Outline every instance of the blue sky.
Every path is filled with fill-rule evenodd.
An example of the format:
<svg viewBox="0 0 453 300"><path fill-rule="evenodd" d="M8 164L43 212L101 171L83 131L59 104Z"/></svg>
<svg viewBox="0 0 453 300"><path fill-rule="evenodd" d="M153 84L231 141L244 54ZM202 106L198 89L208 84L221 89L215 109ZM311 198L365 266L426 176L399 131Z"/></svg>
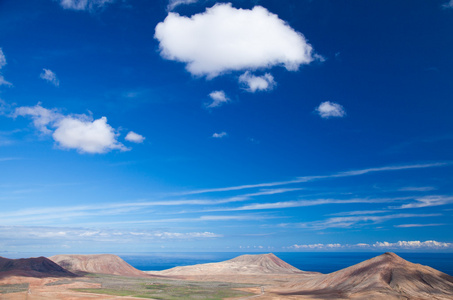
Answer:
<svg viewBox="0 0 453 300"><path fill-rule="evenodd" d="M2 0L0 4L0 247L4 253L22 252L91 253L99 252L208 251L453 251L453 187L453 117L453 59L453 2L420 0L402 1L365 0L360 2L323 0L248 1L217 2L208 0L31 0L24 2Z"/></svg>

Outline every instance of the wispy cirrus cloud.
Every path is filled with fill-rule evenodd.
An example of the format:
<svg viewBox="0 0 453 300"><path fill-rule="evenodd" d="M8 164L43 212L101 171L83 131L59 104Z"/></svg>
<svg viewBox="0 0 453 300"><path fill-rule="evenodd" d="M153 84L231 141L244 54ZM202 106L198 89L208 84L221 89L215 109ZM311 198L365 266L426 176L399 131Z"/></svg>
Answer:
<svg viewBox="0 0 453 300"><path fill-rule="evenodd" d="M400 228L413 228L426 227L443 226L447 224L436 223L432 223L434 224L404 224L396 225L393 227Z"/></svg>
<svg viewBox="0 0 453 300"><path fill-rule="evenodd" d="M440 206L444 205L453 204L453 196L437 195L433 195L429 196L421 197L415 199L416 202L411 203L402 205L397 207L392 207L390 208L397 209L403 209L420 208L436 206Z"/></svg>
<svg viewBox="0 0 453 300"><path fill-rule="evenodd" d="M40 74L40 78L47 81L48 82L58 87L59 85L59 80L54 72L48 69L46 69L44 68L42 73Z"/></svg>
<svg viewBox="0 0 453 300"><path fill-rule="evenodd" d="M416 164L389 166L361 169L341 172L335 173L328 175L319 175L298 177L298 178L292 180L271 182L254 184L234 186L227 187L206 189L202 189L184 192L178 194L183 195L198 194L219 192L232 191L255 188L272 187L277 186L294 184L312 181L316 180L336 178L358 176L378 172L396 171L403 170L416 169L420 169L438 167L446 166L453 164L450 162L435 162L437 163Z"/></svg>
<svg viewBox="0 0 453 300"><path fill-rule="evenodd" d="M280 226L285 227L292 227L312 229L316 230L320 230L330 228L342 228L361 227L367 225L371 225L376 224L395 219L410 218L417 218L434 217L442 215L440 214L392 214L388 215L378 216L373 215L357 216L335 217L324 220L307 222L280 224Z"/></svg>
<svg viewBox="0 0 453 300"><path fill-rule="evenodd" d="M86 11L86 10L90 11L104 7L107 4L112 3L115 1L113 0L55 0L59 2L62 8L71 10L82 11Z"/></svg>
<svg viewBox="0 0 453 300"><path fill-rule="evenodd" d="M167 6L167 11L171 11L175 9L177 6L184 5L193 4L198 2L200 0L169 0L169 2Z"/></svg>
<svg viewBox="0 0 453 300"><path fill-rule="evenodd" d="M147 208L158 207L190 207L204 205L214 205L237 202L246 201L256 197L281 194L301 190L299 189L274 189L270 190L264 190L254 193L244 194L226 198L216 199L192 199L170 200L152 201L130 202L125 202L105 204L82 205L72 206L64 206L40 208L34 208L22 209L14 211L6 211L0 214L0 218L3 224L15 225L18 224L38 224L52 222L59 220L65 220L69 222L83 218L96 216L99 217L128 215L135 219L137 215L148 214ZM169 220L155 220L149 222L166 222ZM197 218L194 220L207 220L202 218ZM178 219L171 219L174 221Z"/></svg>
<svg viewBox="0 0 453 300"><path fill-rule="evenodd" d="M7 64L5 55L4 54L2 48L0 48L0 70ZM12 86L12 84L4 79L3 74L2 76L0 72L0 86L4 85L8 86Z"/></svg>

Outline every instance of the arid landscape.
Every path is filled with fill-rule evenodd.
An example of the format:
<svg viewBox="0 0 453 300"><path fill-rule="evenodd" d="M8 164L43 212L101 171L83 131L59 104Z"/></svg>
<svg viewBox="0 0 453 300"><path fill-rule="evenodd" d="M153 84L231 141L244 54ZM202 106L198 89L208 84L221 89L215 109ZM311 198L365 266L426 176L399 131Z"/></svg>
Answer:
<svg viewBox="0 0 453 300"><path fill-rule="evenodd" d="M91 299L135 299L139 298L158 299L306 299L453 299L453 277L429 267L409 262L393 253L386 253L350 267L328 274L302 271L286 263L273 254L243 255L227 261L174 268L162 271L143 272L134 268L115 255L59 255L48 258L43 257L26 259L0 259L0 299L55 299L68 300Z"/></svg>

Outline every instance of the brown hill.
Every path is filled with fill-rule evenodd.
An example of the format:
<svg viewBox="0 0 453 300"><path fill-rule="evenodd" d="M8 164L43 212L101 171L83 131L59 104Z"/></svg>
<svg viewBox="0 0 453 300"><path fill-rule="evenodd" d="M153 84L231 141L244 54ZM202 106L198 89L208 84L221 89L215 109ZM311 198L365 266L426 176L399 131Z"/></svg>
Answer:
<svg viewBox="0 0 453 300"><path fill-rule="evenodd" d="M304 295L318 298L339 298L362 299L453 299L453 277L432 268L425 266L411 263L405 260L393 253L386 253L358 264L338 271L330 274L304 279L300 281L291 283L280 289L279 295Z"/></svg>
<svg viewBox="0 0 453 300"><path fill-rule="evenodd" d="M57 264L50 260L44 257L31 258L13 259L9 259L0 257L0 278L11 276L40 277L38 278L47 277L75 277L76 275L63 268Z"/></svg>
<svg viewBox="0 0 453 300"><path fill-rule="evenodd" d="M50 257L49 259L61 266L75 273L95 273L128 276L147 276L147 274L134 268L119 257L111 254L100 254L98 255L58 255Z"/></svg>
<svg viewBox="0 0 453 300"><path fill-rule="evenodd" d="M150 274L157 274L165 276L184 276L201 275L205 276L220 275L253 275L276 274L293 274L304 273L304 272L288 264L271 253L270 254L256 255L243 255L227 261L216 263L200 264L191 266L177 267L162 271L154 272L146 272Z"/></svg>

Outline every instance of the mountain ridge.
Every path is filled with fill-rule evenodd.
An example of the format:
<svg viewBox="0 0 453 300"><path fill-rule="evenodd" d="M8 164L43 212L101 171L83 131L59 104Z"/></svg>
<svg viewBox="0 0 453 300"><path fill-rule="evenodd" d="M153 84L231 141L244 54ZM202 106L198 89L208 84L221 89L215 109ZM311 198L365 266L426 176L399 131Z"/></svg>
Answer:
<svg viewBox="0 0 453 300"><path fill-rule="evenodd" d="M49 277L76 277L77 275L69 271L47 258L43 257L24 258L16 259L11 259L0 257L0 278L11 276L38 277L36 278Z"/></svg>
<svg viewBox="0 0 453 300"><path fill-rule="evenodd" d="M116 255L110 254L76 255L78 254L68 254L66 255L57 255L49 257L49 259L61 266L75 273L83 274L84 273L95 273L128 276L147 276L147 274L133 267Z"/></svg>

